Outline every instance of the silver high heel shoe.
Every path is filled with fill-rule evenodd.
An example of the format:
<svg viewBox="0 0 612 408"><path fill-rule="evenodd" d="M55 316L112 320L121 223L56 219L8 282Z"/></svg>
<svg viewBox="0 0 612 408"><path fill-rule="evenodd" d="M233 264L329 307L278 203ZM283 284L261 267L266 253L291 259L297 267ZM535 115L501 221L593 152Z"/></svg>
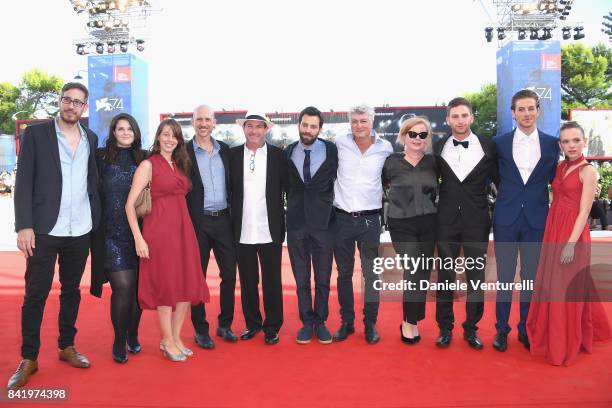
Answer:
<svg viewBox="0 0 612 408"><path fill-rule="evenodd" d="M173 362L182 362L186 361L187 357L181 352L177 354L173 354L168 351L166 347L163 343L160 343L160 349L163 355L169 360Z"/></svg>
<svg viewBox="0 0 612 408"><path fill-rule="evenodd" d="M184 356L188 357L192 357L194 354L194 352L190 349L186 347L181 347L177 345L177 347L181 352Z"/></svg>

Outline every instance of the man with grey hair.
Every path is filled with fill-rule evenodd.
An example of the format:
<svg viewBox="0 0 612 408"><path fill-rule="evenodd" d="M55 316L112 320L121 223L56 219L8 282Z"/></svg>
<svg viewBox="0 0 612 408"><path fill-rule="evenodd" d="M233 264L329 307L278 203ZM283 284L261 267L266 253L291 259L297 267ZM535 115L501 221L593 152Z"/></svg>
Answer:
<svg viewBox="0 0 612 408"><path fill-rule="evenodd" d="M349 116L351 132L336 139L339 163L334 189L334 205L336 213L337 227L334 254L338 271L337 286L342 324L334 336L334 341L342 341L355 331L354 324L355 316L352 278L354 269L355 245L359 248L363 278L365 282L363 295L364 309L365 340L370 344L376 344L380 339L375 327L377 318L380 293L374 289L375 275L373 271L374 258L378 256L380 237L382 197L382 186L381 177L383 165L386 159L393 151L391 144L378 136L373 129L374 109L366 105L359 105L350 109Z"/></svg>
<svg viewBox="0 0 612 408"><path fill-rule="evenodd" d="M226 144L211 137L212 132L216 124L213 110L208 105L201 105L194 110L192 122L195 132L194 138L185 145L192 162L190 177L192 188L186 197L188 209L194 226L199 245L202 269L206 274L212 248L220 273L220 313L218 317L217 335L227 342L236 342L237 338L231 330L234 312L236 277L236 254L229 208L229 148ZM214 349L214 343L209 334L209 325L206 319L205 307L202 303L191 308L191 318L195 331L195 341L201 348Z"/></svg>

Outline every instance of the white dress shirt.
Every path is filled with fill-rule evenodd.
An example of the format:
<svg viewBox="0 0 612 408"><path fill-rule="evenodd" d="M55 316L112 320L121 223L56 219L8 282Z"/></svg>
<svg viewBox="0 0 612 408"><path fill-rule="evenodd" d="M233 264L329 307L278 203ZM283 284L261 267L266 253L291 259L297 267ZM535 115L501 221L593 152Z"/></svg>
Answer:
<svg viewBox="0 0 612 408"><path fill-rule="evenodd" d="M260 244L272 242L268 221L266 194L267 166L267 144L264 143L262 147L257 149L255 154L244 145L243 186L243 208L241 234L239 242L242 244Z"/></svg>
<svg viewBox="0 0 612 408"><path fill-rule="evenodd" d="M523 180L525 185L541 157L541 152L539 138L539 134L537 128L529 135L524 134L517 126L514 135L512 148L513 158Z"/></svg>
<svg viewBox="0 0 612 408"><path fill-rule="evenodd" d="M385 160L393 151L391 144L387 141L377 136L375 132L371 132L375 142L362 154L354 140L352 133L336 138L339 162L334 189L335 194L334 206L348 212L353 212L377 209L382 208L382 185L381 178L382 170Z"/></svg>
<svg viewBox="0 0 612 408"><path fill-rule="evenodd" d="M485 154L478 138L473 132L468 137L463 140L468 142L468 147L466 148L461 145L454 146L453 140L460 141L452 136L448 138L441 153L442 158L447 162L459 180L462 182L483 158Z"/></svg>

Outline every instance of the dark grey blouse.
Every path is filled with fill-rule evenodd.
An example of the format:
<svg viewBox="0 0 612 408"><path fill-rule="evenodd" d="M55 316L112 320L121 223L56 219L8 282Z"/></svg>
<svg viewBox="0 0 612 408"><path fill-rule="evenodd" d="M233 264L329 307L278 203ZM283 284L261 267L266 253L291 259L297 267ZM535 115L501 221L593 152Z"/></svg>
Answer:
<svg viewBox="0 0 612 408"><path fill-rule="evenodd" d="M435 157L427 153L415 167L405 160L403 153L394 153L386 159L383 168L382 177L383 185L388 186L388 197L389 201L388 218L406 218L437 213L435 204L438 184L437 179Z"/></svg>

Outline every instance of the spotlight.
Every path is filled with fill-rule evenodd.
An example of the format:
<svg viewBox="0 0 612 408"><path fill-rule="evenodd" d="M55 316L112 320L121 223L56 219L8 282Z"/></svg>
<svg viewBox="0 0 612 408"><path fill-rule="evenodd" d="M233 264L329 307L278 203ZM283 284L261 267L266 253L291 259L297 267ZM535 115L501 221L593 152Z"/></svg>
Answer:
<svg viewBox="0 0 612 408"><path fill-rule="evenodd" d="M497 36L499 41L503 40L506 36L505 33L505 29L503 28L497 28Z"/></svg>
<svg viewBox="0 0 612 408"><path fill-rule="evenodd" d="M563 40L569 40L571 37L571 31L570 33L571 28L567 26L562 28L562 36Z"/></svg>
<svg viewBox="0 0 612 408"><path fill-rule="evenodd" d="M525 40L526 36L526 30L523 28L519 28L518 31L518 40Z"/></svg>
<svg viewBox="0 0 612 408"><path fill-rule="evenodd" d="M111 54L115 52L115 47L114 43L110 42L109 41L107 48L107 52Z"/></svg>
<svg viewBox="0 0 612 408"><path fill-rule="evenodd" d="M493 37L493 28L491 27L486 27L485 30L485 37L487 41L487 42L491 42Z"/></svg>
<svg viewBox="0 0 612 408"><path fill-rule="evenodd" d="M583 32L582 34L582 30L585 28L581 26L579 27L575 27L574 30L575 33L573 37L575 41L576 40L579 40L584 38L585 36Z"/></svg>
<svg viewBox="0 0 612 408"><path fill-rule="evenodd" d="M99 54L103 54L104 50L104 47L102 43L97 43L96 46L96 52Z"/></svg>
<svg viewBox="0 0 612 408"><path fill-rule="evenodd" d="M128 51L128 43L126 42L122 42L120 45L120 51L125 53L126 52Z"/></svg>
<svg viewBox="0 0 612 408"><path fill-rule="evenodd" d="M531 29L530 32L530 40L537 40L538 38L538 29Z"/></svg>
<svg viewBox="0 0 612 408"><path fill-rule="evenodd" d="M545 11L547 7L548 3L543 1L538 4L538 9L541 11Z"/></svg>
<svg viewBox="0 0 612 408"><path fill-rule="evenodd" d="M85 53L84 45L82 44L77 44L77 46L76 51L78 55L84 55Z"/></svg>
<svg viewBox="0 0 612 408"><path fill-rule="evenodd" d="M141 52L144 50L144 40L138 40L136 41L137 45L137 49L140 53Z"/></svg>
<svg viewBox="0 0 612 408"><path fill-rule="evenodd" d="M549 28L543 28L542 30L543 32L539 39L542 40L547 40L552 38L551 29Z"/></svg>

